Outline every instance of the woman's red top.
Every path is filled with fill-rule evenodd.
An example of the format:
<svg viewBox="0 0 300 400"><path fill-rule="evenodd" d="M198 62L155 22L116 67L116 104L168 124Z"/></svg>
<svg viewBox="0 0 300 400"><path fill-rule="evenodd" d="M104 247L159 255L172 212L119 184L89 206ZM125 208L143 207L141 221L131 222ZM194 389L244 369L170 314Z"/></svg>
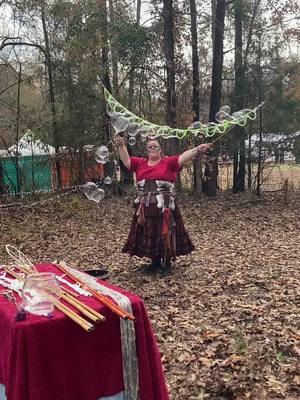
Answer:
<svg viewBox="0 0 300 400"><path fill-rule="evenodd" d="M138 182L144 179L149 180L160 180L172 182L176 181L177 174L181 169L178 163L179 155L174 155L176 156L165 157L160 160L156 165L150 166L148 164L148 159L139 157L130 157L130 171L136 173L136 177Z"/></svg>

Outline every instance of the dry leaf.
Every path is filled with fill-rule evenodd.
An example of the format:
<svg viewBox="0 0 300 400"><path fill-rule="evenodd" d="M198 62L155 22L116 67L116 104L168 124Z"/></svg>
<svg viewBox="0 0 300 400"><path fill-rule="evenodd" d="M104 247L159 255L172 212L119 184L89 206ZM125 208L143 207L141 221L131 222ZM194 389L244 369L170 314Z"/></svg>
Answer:
<svg viewBox="0 0 300 400"><path fill-rule="evenodd" d="M248 200L247 195L220 195L214 200L204 198L199 201L186 196L179 202L186 227L196 247L195 251L190 255L178 258L171 274L163 277L159 274L145 274L143 266L147 261L125 255L120 252L128 232L133 211L130 204L132 196L121 198L107 197L98 208L78 195L68 195L58 201L47 203L32 209L12 209L0 212L0 264L9 262L4 246L7 242L20 248L35 262L48 262L55 259L62 260L83 270L106 266L109 270L109 281L135 293L143 298L162 356L166 378L172 400L205 399L295 400L300 399L299 352L300 344L299 313L300 249L299 243L300 221L300 209L299 194L286 207L280 194L264 194L260 202Z"/></svg>

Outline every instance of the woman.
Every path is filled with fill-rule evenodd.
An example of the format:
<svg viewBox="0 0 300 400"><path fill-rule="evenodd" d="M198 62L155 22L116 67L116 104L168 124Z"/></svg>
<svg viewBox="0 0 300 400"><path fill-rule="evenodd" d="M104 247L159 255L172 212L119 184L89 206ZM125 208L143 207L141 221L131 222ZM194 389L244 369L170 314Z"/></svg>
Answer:
<svg viewBox="0 0 300 400"><path fill-rule="evenodd" d="M135 157L130 157L123 138L117 135L116 140L120 157L126 168L136 173L138 194L135 200L136 210L132 222L128 238L122 251L140 257L149 257L152 261L151 268L153 269L161 267L163 262L164 267L169 267L171 260L176 260L176 256L188 254L195 249L185 229L181 215L175 201L174 185L178 174L184 163L199 155L207 153L211 147L211 144L202 144L179 155L168 157L162 157L160 143L156 140L149 140L147 143L147 158Z"/></svg>

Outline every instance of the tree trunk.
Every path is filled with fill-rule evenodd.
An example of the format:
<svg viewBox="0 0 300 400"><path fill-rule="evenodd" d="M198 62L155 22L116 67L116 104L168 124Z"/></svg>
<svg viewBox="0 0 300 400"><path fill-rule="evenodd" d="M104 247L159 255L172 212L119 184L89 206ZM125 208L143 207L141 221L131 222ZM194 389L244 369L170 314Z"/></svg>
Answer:
<svg viewBox="0 0 300 400"><path fill-rule="evenodd" d="M251 150L252 144L251 140L252 136L252 128L251 123L248 137L248 145L247 164L247 186L250 191L252 184L252 148Z"/></svg>
<svg viewBox="0 0 300 400"><path fill-rule="evenodd" d="M41 15L42 25L45 43L45 51L47 71L48 72L49 88L50 104L52 116L52 126L54 138L54 144L56 156L55 167L56 169L57 185L59 189L62 185L61 170L60 166L60 162L58 158L60 144L57 124L56 109L56 105L54 89L53 71L50 50L48 33L46 23L45 14L43 6L41 8Z"/></svg>
<svg viewBox="0 0 300 400"><path fill-rule="evenodd" d="M167 83L167 100L166 121L169 126L174 127L176 126L176 100L175 77L175 66L174 43L174 30L173 7L173 0L164 0L163 5L164 34L164 46L166 61Z"/></svg>
<svg viewBox="0 0 300 400"><path fill-rule="evenodd" d="M211 0L211 13L212 17L211 28L211 33L212 43L214 43L215 38L216 20L216 16L217 0Z"/></svg>
<svg viewBox="0 0 300 400"><path fill-rule="evenodd" d="M243 29L242 25L243 9L242 0L235 0L234 4L235 20L235 97L234 101L236 109L242 109L244 106L245 83L242 51L243 53L242 43L243 45L242 39ZM245 149L245 132L243 127L238 126L234 129L236 142L234 153L234 157L233 192L235 193L245 191L246 156Z"/></svg>
<svg viewBox="0 0 300 400"><path fill-rule="evenodd" d="M20 62L19 66L18 79L17 101L16 125L16 153L15 157L16 175L16 195L19 196L21 191L22 191L22 182L20 170L19 157L19 141L20 115L20 103L21 83L22 65Z"/></svg>
<svg viewBox="0 0 300 400"><path fill-rule="evenodd" d="M191 31L192 59L192 74L193 84L192 97L192 101L193 121L199 121L200 117L200 92L199 69L198 40L197 33L197 13L196 4L195 0L190 0ZM202 192L202 173L201 164L200 160L196 158L193 162L194 189L194 193L196 196L200 196ZM198 139L196 141L196 145L200 144Z"/></svg>
<svg viewBox="0 0 300 400"><path fill-rule="evenodd" d="M212 85L210 103L209 122L215 122L215 116L219 109L220 109L221 101L222 77L223 69L224 25L226 5L225 0L217 0L215 24L215 31L213 47ZM205 173L206 177L203 187L204 192L210 196L215 196L217 189L218 166L219 144L215 143L211 159L206 165L206 169Z"/></svg>
<svg viewBox="0 0 300 400"><path fill-rule="evenodd" d="M135 66L133 62L132 61L129 77L129 90L128 105L128 109L132 111L133 111L134 105L135 87L134 89L135 70ZM141 5L141 0L137 0L137 4L136 23L138 27L140 25Z"/></svg>
<svg viewBox="0 0 300 400"><path fill-rule="evenodd" d="M173 0L163 0L163 8L162 12L164 29L164 49L166 61L167 83L167 88L166 121L167 125L172 127L176 127L176 95L175 72L175 62L174 39L174 28L173 5ZM168 139L168 151L172 154L179 154L179 139ZM180 176L178 173L178 178L176 182L176 189L181 191L181 183Z"/></svg>
<svg viewBox="0 0 300 400"><path fill-rule="evenodd" d="M109 70L109 59L108 36L107 9L106 4L106 0L97 0L97 4L99 8L101 15L101 29L102 39L101 58L100 62L101 68L100 77L104 87L111 93L112 90L110 81ZM110 122L109 117L106 112L106 104L104 94L102 95L101 112L101 130L99 139L105 143L108 143L110 138L109 133Z"/></svg>
<svg viewBox="0 0 300 400"><path fill-rule="evenodd" d="M119 86L118 79L118 55L115 46L111 46L111 52L112 72L112 90L113 94L117 94L118 90L118 84ZM115 22L115 17L113 0L109 0L110 25L111 24L112 26Z"/></svg>
<svg viewBox="0 0 300 400"><path fill-rule="evenodd" d="M257 179L256 196L260 196L261 192L262 176L262 138L263 128L262 111L262 107L260 107L259 110L259 141L257 169ZM261 104L262 100L262 81L263 73L262 75L261 56L261 35L259 32L258 37L258 58L257 62L258 66L258 78L257 76L258 84L258 88L259 104Z"/></svg>
<svg viewBox="0 0 300 400"><path fill-rule="evenodd" d="M194 116L194 121L199 121L200 115L199 111L200 109L200 95L199 88L200 90L199 73L199 61L198 48L197 25L197 15L196 4L195 0L190 0L190 4L191 26L191 31L192 53L192 76L193 80L192 103L192 108Z"/></svg>

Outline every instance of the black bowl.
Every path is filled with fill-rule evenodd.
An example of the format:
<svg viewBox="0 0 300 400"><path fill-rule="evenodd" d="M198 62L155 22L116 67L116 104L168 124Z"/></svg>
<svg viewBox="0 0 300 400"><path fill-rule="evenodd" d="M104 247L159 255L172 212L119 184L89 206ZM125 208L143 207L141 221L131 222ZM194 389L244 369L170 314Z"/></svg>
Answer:
<svg viewBox="0 0 300 400"><path fill-rule="evenodd" d="M91 270L85 270L84 272L91 276L96 277L103 280L107 278L109 273L108 274L108 270L100 269L93 269Z"/></svg>

